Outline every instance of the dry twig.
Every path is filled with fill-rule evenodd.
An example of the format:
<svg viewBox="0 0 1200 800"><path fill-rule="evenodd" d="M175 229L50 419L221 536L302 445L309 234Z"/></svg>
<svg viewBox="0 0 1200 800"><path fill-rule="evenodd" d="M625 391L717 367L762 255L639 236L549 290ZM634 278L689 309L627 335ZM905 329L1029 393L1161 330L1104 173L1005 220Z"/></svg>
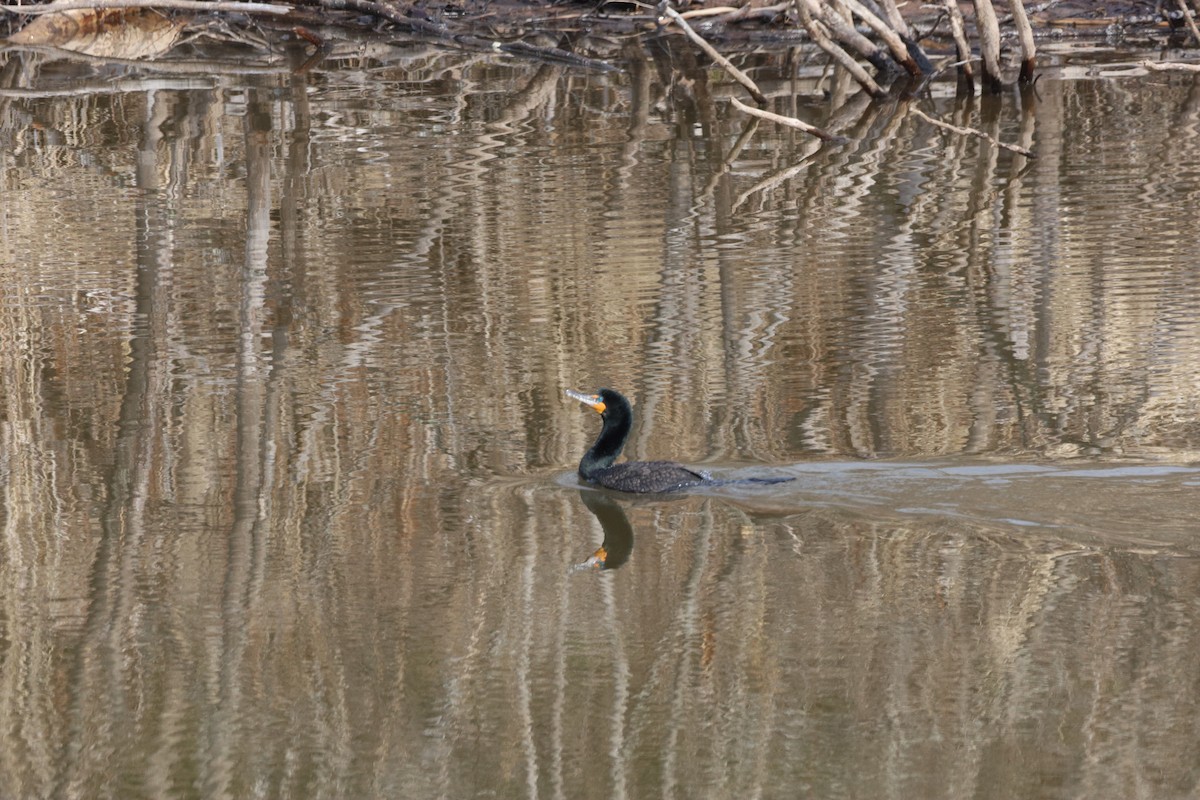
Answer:
<svg viewBox="0 0 1200 800"><path fill-rule="evenodd" d="M693 9L680 13L680 17L687 20L715 16L720 16L738 11L738 8L731 6L717 6L712 7Z"/></svg>

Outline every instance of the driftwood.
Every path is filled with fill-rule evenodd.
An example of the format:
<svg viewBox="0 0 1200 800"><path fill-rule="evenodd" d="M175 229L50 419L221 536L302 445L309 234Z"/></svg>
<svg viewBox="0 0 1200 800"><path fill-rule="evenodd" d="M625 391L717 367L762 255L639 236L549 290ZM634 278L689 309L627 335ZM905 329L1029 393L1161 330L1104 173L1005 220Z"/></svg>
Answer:
<svg viewBox="0 0 1200 800"><path fill-rule="evenodd" d="M589 58L558 48L535 45L522 41L504 42L463 33L433 20L415 17L405 14L399 7L373 0L303 0L303 5L338 11L351 11L371 15L394 24L403 29L439 40L449 45L472 50L489 50L534 58L552 63L558 63L601 71L616 71L615 67L602 60Z"/></svg>
<svg viewBox="0 0 1200 800"><path fill-rule="evenodd" d="M790 4L790 0L773 5L757 7L747 4L741 7L725 6L717 6L695 9L679 13L684 19L689 20L703 18L714 18L713 21L725 24L755 19L773 19L786 11Z"/></svg>
<svg viewBox="0 0 1200 800"><path fill-rule="evenodd" d="M786 28L798 24L808 36L873 97L885 94L881 86L899 68L918 80L930 77L936 70L919 43L919 38L899 7L904 5L906 14L921 14L911 2L899 3L895 0L784 0L758 8L747 2L738 7L723 4L680 11L670 5L683 0L659 0L654 17L621 15L599 10L619 0L604 0L595 12L577 17L580 26L603 25L603 21L620 19L655 20L661 31L663 18L668 20L762 103L752 82L713 46L714 37L699 34L688 21L704 18L720 37L737 23L753 19ZM973 21L978 43L983 85L993 94L1003 89L1000 26L992 0L972 0L975 10ZM422 34L441 24L410 16L408 2L395 7L378 0L296 0L302 3L324 8L348 8L374 14ZM1021 53L1020 82L1033 81L1037 46L1023 0L1006 0L1010 13L1006 19L1016 30ZM942 0L942 7L948 17L958 54L957 62L968 89L973 89L974 59L958 0ZM1057 4L1055 0L1037 5L1035 11L1043 12ZM626 0L639 8L649 8L649 3ZM874 67L876 74L871 76L860 60Z"/></svg>
<svg viewBox="0 0 1200 800"><path fill-rule="evenodd" d="M562 21L570 20L575 32L621 20L655 20L665 16L751 92L755 92L726 58L718 54L711 41L686 23L703 17L714 26L729 28L752 19L774 27L800 27L869 93L881 96L880 82L898 68L920 80L935 71L904 14L920 13L911 2L899 3L895 0L781 0L758 8L750 3L719 5L679 11L663 0L655 16L612 12L604 1L594 9L565 14L558 9L535 18L527 14L537 4L515 3L501 7L489 6L473 17L470 12L458 18L449 18L414 0L293 0L289 2L213 0L61 0L51 4L37 2L0 6L13 14L45 14L74 9L154 8L202 13L211 12L278 16L309 9L367 15L414 34L466 49L490 49L593 69L609 69L612 65L566 50L517 38L549 22L550 31L563 30ZM992 92L1000 90L999 29L991 0L973 0L985 83ZM1022 0L1007 0L1022 48L1021 81L1032 80L1035 53L1032 30ZM963 74L971 78L970 52L957 0L942 0L954 35ZM503 20L511 13L513 35L493 37L486 26L494 19ZM878 73L872 77L862 66L851 67L862 59ZM1191 15L1185 15L1188 24L1196 28ZM1174 0L1184 9L1186 0Z"/></svg>
<svg viewBox="0 0 1200 800"><path fill-rule="evenodd" d="M900 12L897 6L896 0L877 0L883 7L885 14L895 30L899 33L905 45L909 58L913 59L920 68L922 75L928 76L936 70L918 43L918 38L914 30ZM903 5L908 5L910 0L904 0Z"/></svg>
<svg viewBox="0 0 1200 800"><path fill-rule="evenodd" d="M1200 73L1200 64L1177 62L1163 62L1141 61L1138 66L1154 71L1164 72L1169 71Z"/></svg>
<svg viewBox="0 0 1200 800"><path fill-rule="evenodd" d="M687 20L718 16L724 17L740 10L736 7L730 6L716 6L712 7L693 9L679 13L679 16Z"/></svg>
<svg viewBox="0 0 1200 800"><path fill-rule="evenodd" d="M907 22L901 14L894 0L879 0L879 3L889 23L897 33L901 34L906 38L913 38Z"/></svg>

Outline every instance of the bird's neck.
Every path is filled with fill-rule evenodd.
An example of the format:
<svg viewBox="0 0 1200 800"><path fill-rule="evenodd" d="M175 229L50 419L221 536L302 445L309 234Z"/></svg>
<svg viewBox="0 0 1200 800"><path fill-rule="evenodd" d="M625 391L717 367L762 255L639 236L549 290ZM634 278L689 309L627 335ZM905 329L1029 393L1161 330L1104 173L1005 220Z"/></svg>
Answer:
<svg viewBox="0 0 1200 800"><path fill-rule="evenodd" d="M584 455L579 466L579 475L586 477L595 472L611 466L622 451L632 424L632 416L624 414L615 414L605 418L603 427L594 444Z"/></svg>

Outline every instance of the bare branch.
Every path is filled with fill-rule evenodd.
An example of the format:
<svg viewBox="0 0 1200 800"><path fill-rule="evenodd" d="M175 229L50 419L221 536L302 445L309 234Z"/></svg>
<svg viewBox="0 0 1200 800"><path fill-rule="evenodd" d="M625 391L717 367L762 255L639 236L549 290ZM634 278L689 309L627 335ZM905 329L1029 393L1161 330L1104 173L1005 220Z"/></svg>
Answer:
<svg viewBox="0 0 1200 800"><path fill-rule="evenodd" d="M797 14L813 41L851 75L867 93L874 97L881 97L884 93L882 89L858 62L853 59L844 49L830 39L822 23L813 17L813 12L820 14L822 10L815 0L794 0Z"/></svg>
<svg viewBox="0 0 1200 800"><path fill-rule="evenodd" d="M1198 30L1197 25L1190 10L1183 0L1176 0L1177 5L1185 20L1190 30L1195 41L1200 45L1200 30Z"/></svg>
<svg viewBox="0 0 1200 800"><path fill-rule="evenodd" d="M1174 71L1200 73L1200 64L1185 63L1179 62L1163 62L1141 61L1138 66L1154 71Z"/></svg>
<svg viewBox="0 0 1200 800"><path fill-rule="evenodd" d="M851 48L873 65L882 74L890 73L893 64L883 50L856 29L849 14L843 15L835 7L808 1L807 6L809 12L827 28L832 36L843 46Z"/></svg>
<svg viewBox="0 0 1200 800"><path fill-rule="evenodd" d="M701 48L706 54L749 92L756 102L765 105L767 100L753 80L735 66L715 49L710 43L694 31L681 14L673 9L668 5L663 5L665 14L673 20L695 44Z"/></svg>
<svg viewBox="0 0 1200 800"><path fill-rule="evenodd" d="M681 13L680 16L685 19L692 19L726 15L738 11L738 8L731 6L717 6L711 7L694 9Z"/></svg>
<svg viewBox="0 0 1200 800"><path fill-rule="evenodd" d="M919 66L910 55L900 33L889 24L874 14L858 0L843 0L848 8L866 24L887 46L894 60L901 65L913 76L920 77L922 72Z"/></svg>

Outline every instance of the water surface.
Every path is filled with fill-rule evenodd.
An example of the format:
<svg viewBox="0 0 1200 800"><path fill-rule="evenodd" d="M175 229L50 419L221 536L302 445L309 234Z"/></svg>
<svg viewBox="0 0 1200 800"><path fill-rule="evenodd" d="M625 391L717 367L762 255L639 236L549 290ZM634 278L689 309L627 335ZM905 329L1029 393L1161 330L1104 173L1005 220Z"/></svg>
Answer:
<svg viewBox="0 0 1200 800"><path fill-rule="evenodd" d="M78 66L11 51L0 106L0 521L0 774L13 797L1193 797L1199 781L1200 399L1200 149L1196 78L1109 68L1104 76L1051 59L1034 94L958 104L938 85L921 108L1037 150L1033 160L931 127L893 101L868 104L807 77L793 84L770 60L755 73L784 110L840 131L849 143L821 149L794 132L749 122L719 100L734 90L661 54L632 58L625 73L600 76L473 55L419 52L334 57L305 72L214 69L166 84L147 67L69 94ZM773 487L723 487L675 499L596 498L572 474L599 421L562 390L619 387L636 403L630 457L680 459L722 475L786 475L796 480ZM603 544L615 569L579 568Z"/></svg>

